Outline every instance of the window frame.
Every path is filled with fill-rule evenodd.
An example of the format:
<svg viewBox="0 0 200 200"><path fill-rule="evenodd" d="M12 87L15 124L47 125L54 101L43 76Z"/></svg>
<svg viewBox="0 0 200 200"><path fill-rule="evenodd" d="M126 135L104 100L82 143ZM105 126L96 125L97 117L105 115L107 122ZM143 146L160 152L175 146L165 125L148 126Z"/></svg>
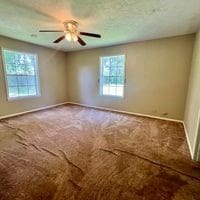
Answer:
<svg viewBox="0 0 200 200"><path fill-rule="evenodd" d="M98 80L99 86L99 95L104 97L108 97L115 98L124 99L125 95L126 78L126 59L127 57L125 53L120 53L118 54L113 54L101 55L99 58L99 76ZM117 56L124 56L125 61L124 62L124 78L123 91L123 95L121 96L114 95L108 94L103 94L101 86L101 78L102 72L101 59L104 57L114 57Z"/></svg>
<svg viewBox="0 0 200 200"><path fill-rule="evenodd" d="M3 65L4 80L6 89L7 100L9 101L13 101L27 99L37 98L41 96L40 83L38 64L38 55L35 53L28 52L17 50L15 50L7 48L1 47L1 53ZM31 55L35 56L35 65L36 87L37 91L36 95L21 96L15 97L10 97L9 94L9 89L7 75L6 67L6 63L4 57L4 51L10 51L15 53L19 53Z"/></svg>

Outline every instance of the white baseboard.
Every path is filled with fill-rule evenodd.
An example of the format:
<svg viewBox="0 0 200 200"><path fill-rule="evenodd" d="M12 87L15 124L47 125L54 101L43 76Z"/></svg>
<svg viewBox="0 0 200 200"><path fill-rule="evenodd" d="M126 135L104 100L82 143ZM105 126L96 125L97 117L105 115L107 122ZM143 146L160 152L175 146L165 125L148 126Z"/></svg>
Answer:
<svg viewBox="0 0 200 200"><path fill-rule="evenodd" d="M2 119L16 116L21 115L28 113L34 112L51 108L67 104L72 104L87 107L101 110L105 110L115 112L121 113L134 115L138 116L147 117L151 118L164 120L168 121L179 122L177 123L182 123L184 124L182 120L179 120L167 118L155 116L144 114L137 113L133 112L131 112L120 110L113 109L104 107L92 106L87 104L83 104L74 102L64 102L62 103L56 104L48 106L42 107L21 112L8 115L2 116L0 116L0 119Z"/></svg>
<svg viewBox="0 0 200 200"><path fill-rule="evenodd" d="M194 153L192 148L190 142L187 129L185 124L183 120L183 125L186 137L187 142L189 149L190 154L192 159L194 160Z"/></svg>
<svg viewBox="0 0 200 200"><path fill-rule="evenodd" d="M0 119L3 119L17 116L29 113L38 111L47 109L63 105L67 104L69 102L64 102L62 103L56 104L48 106L42 107L35 109L30 110L21 112L8 115L2 116L0 116Z"/></svg>
<svg viewBox="0 0 200 200"><path fill-rule="evenodd" d="M93 105L84 104L73 102L68 102L68 104L72 104L86 107L93 108L101 110L105 110L110 111L121 113L133 115L145 117L151 118L164 120L169 121L177 122L179 123L183 123L183 121L182 120L178 120L169 118L154 116L150 115L137 113L133 112L131 112L120 110L113 109L105 107L91 106Z"/></svg>

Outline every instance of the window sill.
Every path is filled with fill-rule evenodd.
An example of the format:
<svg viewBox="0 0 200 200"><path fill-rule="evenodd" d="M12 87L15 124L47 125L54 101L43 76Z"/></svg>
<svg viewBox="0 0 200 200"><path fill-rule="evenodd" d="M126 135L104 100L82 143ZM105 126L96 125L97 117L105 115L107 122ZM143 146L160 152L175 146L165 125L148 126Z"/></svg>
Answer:
<svg viewBox="0 0 200 200"><path fill-rule="evenodd" d="M6 99L10 102L15 101L25 100L28 99L32 99L41 97L41 95L39 94L37 95L26 96L14 97L9 97Z"/></svg>
<svg viewBox="0 0 200 200"><path fill-rule="evenodd" d="M120 99L124 99L124 94L123 96L109 95L100 94L100 96L105 97L113 98Z"/></svg>

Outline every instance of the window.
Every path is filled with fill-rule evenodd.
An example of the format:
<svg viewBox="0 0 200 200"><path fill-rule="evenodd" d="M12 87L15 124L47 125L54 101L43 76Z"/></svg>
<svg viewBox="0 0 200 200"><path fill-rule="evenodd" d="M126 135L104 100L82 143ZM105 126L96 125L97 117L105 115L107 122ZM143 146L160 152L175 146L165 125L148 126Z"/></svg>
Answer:
<svg viewBox="0 0 200 200"><path fill-rule="evenodd" d="M124 92L125 72L125 55L119 55L115 56L111 56L101 57L100 60L100 94L102 95L106 95L122 97L124 96Z"/></svg>
<svg viewBox="0 0 200 200"><path fill-rule="evenodd" d="M8 99L15 99L33 96L39 96L39 86L38 82L37 61L37 56L33 54L18 52L3 49L3 58L4 64L5 78L6 82Z"/></svg>

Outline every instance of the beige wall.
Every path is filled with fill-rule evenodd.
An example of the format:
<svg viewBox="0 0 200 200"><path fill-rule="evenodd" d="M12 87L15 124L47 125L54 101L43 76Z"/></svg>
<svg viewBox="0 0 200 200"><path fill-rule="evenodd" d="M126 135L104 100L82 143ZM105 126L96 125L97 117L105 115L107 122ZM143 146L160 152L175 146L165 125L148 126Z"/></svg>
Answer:
<svg viewBox="0 0 200 200"><path fill-rule="evenodd" d="M188 133L188 137L191 150L194 159L196 159L197 155L196 156L197 152L198 145L200 142L200 138L197 138L198 134L198 130L200 121L200 30L196 36L194 51L192 62L192 66L191 71L189 85L187 99L184 121ZM200 156L199 159L200 161Z"/></svg>
<svg viewBox="0 0 200 200"><path fill-rule="evenodd" d="M68 53L67 60L68 75L69 95L69 101L74 102L92 105L133 112L177 119L183 119L186 95L191 62L192 53L193 49L194 35L183 36L149 41L148 41L115 46ZM127 82L125 86L125 94L124 99L104 96L99 96L99 86L98 82L99 72L99 57L105 55L114 55L117 54L126 54L126 78Z"/></svg>
<svg viewBox="0 0 200 200"><path fill-rule="evenodd" d="M66 62L66 53L60 52L47 48L15 40L3 37L0 37L0 47L26 52L35 53L38 55L39 74L41 93L41 97L32 98L28 99L12 101L7 101L6 90L3 71L2 55L0 53L0 117L7 115L25 111L42 107L64 102L67 101L67 89L68 85L67 85Z"/></svg>

